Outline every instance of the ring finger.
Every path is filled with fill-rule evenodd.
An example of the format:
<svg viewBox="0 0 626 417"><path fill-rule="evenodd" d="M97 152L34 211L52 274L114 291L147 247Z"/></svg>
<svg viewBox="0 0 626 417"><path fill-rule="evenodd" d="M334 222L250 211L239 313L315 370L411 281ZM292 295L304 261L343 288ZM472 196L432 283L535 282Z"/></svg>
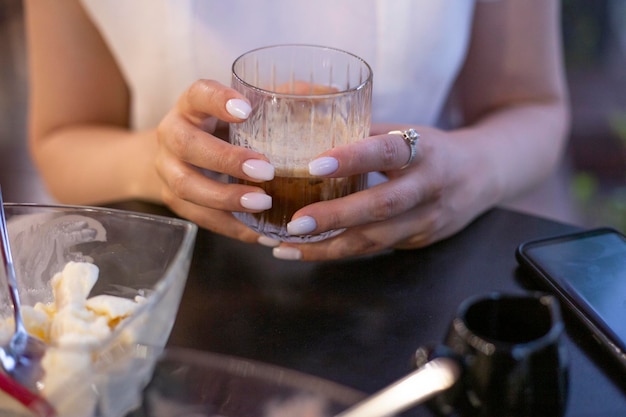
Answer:
<svg viewBox="0 0 626 417"><path fill-rule="evenodd" d="M339 146L322 154L309 164L313 175L339 177L343 176L376 171L389 171L407 168L407 162L410 161L410 165L415 165L422 160L425 150L425 145L421 138L414 141L411 146L401 131L395 131L400 133L390 133L370 137L356 143Z"/></svg>

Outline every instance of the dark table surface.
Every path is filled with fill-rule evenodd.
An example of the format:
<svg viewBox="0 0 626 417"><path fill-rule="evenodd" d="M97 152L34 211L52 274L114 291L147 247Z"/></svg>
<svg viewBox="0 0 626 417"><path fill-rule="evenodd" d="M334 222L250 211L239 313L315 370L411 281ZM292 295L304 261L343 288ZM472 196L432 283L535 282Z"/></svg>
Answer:
<svg viewBox="0 0 626 417"><path fill-rule="evenodd" d="M459 302L472 295L492 292L521 293L538 289L529 277L518 269L514 254L516 247L522 241L575 230L575 227L503 209L496 209L479 218L464 231L449 239L421 250L395 251L371 257L331 262L309 263L274 260L269 248L239 242L201 230L198 235L189 278L169 345L227 354L274 364L326 378L371 394L410 371L410 358L418 346L442 340ZM626 379L577 323L564 313L566 324L565 345L569 354L571 383L567 416L576 417L626 416ZM153 212L149 205L123 204L115 207ZM426 407L421 406L410 413L419 416L431 416Z"/></svg>

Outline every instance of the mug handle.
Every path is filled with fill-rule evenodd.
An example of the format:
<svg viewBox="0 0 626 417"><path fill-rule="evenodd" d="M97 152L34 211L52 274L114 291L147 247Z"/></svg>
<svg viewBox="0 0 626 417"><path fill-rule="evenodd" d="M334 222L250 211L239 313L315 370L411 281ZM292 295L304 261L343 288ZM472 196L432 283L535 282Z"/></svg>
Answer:
<svg viewBox="0 0 626 417"><path fill-rule="evenodd" d="M415 370L406 376L363 400L334 417L384 417L399 413L428 400L434 396L448 389L458 381L462 371L461 362L455 358L446 355L433 358L422 364Z"/></svg>

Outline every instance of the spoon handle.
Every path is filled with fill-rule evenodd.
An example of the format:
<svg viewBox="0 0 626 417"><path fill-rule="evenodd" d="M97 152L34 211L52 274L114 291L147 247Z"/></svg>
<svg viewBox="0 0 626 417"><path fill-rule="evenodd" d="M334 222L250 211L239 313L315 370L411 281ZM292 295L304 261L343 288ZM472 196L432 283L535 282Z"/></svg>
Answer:
<svg viewBox="0 0 626 417"><path fill-rule="evenodd" d="M3 262L7 270L9 264L13 265L12 256L10 248L10 243L6 224L7 224L5 215L3 198L2 197L2 191L0 186L0 227L1 236L2 246L2 250ZM6 277L15 281L14 274L12 277Z"/></svg>
<svg viewBox="0 0 626 417"><path fill-rule="evenodd" d="M16 332L22 332L26 330L24 327L21 315L20 309L15 307L20 305L20 301L15 270L10 247L10 243L4 208L4 204L2 196L1 186L0 189L0 228L3 262L5 269L6 277L10 291L10 296L14 309Z"/></svg>
<svg viewBox="0 0 626 417"><path fill-rule="evenodd" d="M441 357L430 361L410 374L339 414L334 417L385 417L403 411L428 399L434 395L451 387L458 379L461 372L459 364L451 358Z"/></svg>

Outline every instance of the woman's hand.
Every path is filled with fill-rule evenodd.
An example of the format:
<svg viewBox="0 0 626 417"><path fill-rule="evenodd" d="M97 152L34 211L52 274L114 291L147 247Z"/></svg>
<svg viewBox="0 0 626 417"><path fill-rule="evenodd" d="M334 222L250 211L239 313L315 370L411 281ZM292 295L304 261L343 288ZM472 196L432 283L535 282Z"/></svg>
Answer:
<svg viewBox="0 0 626 417"><path fill-rule="evenodd" d="M400 169L409 157L409 148L400 135L386 135L391 130L405 130L411 126L374 126L371 137L360 143L330 150L323 155L337 158L339 168L329 176L341 176L372 171L383 172L390 180L344 198L308 206L294 214L291 229L302 232L307 228L313 232L346 227L345 232L332 239L316 243L299 245L283 244L275 248L275 256L282 258L312 260L331 259L379 252L389 248L418 248L452 235L489 208L525 192L546 178L559 161L566 140L569 117L559 29L559 2L554 0L477 2L467 56L455 85L458 110L463 126L450 132L423 126L413 127L421 136L415 161L408 168ZM420 94L420 86L415 86L414 94Z"/></svg>
<svg viewBox="0 0 626 417"><path fill-rule="evenodd" d="M225 183L218 178L223 174L254 182L273 179L273 168L264 156L248 149L231 145L217 136L227 131L227 123L242 122L250 113L250 106L238 92L215 81L199 79L180 98L175 106L162 121L157 130L158 149L156 160L157 171L163 182L161 195L164 203L177 214L196 223L201 227L247 242L255 242L259 235L234 218L231 212L236 211L256 212L271 207L271 198L258 187Z"/></svg>
<svg viewBox="0 0 626 417"><path fill-rule="evenodd" d="M343 228L348 229L334 238L312 244L282 244L274 249L274 255L279 258L313 260L333 259L379 252L391 248L417 248L446 237L461 229L478 213L493 203L496 193L477 199L470 178L490 178L480 172L487 169L486 164L478 160L480 154L466 147L454 134L422 126L415 126L421 135L416 146L417 154L412 163L403 169L410 155L410 148L401 135L385 133L392 130L405 130L407 126L378 125L372 128L372 136L354 144L337 147L319 156L337 159L338 169L323 176L338 177L373 172L383 173L387 180L362 191L343 198L309 205L296 212L289 227L292 233L314 233ZM266 157L251 150L231 145L219 137L226 131L227 124L244 121L251 110L249 105L237 92L214 81L200 79L181 96L176 105L161 122L157 130L158 148L156 160L157 171L163 182L162 201L179 215L215 232L247 242L258 242L259 235L233 217L233 211L261 211L271 207L271 196L267 196L260 187L224 183L219 177L223 174L255 182L273 179L273 170Z"/></svg>
<svg viewBox="0 0 626 417"><path fill-rule="evenodd" d="M274 255L278 258L312 260L334 259L374 253L393 248L405 249L422 247L451 235L463 228L476 216L494 203L498 197L498 189L484 183L492 177L483 173L490 169L479 153L467 146L461 137L464 132L450 133L421 125L413 128L422 135L418 141L416 159L402 170L410 155L410 148L401 135L383 133L393 130L406 130L408 126L373 126L373 136L357 143L335 148L319 156L336 158L339 168L327 176L336 177L376 171L383 173L387 180L365 190L343 198L314 204L303 208L294 214L289 230L298 232L302 226L301 233L318 233L329 230L347 228L344 232L333 238L320 242L304 244L282 244L274 249Z"/></svg>

